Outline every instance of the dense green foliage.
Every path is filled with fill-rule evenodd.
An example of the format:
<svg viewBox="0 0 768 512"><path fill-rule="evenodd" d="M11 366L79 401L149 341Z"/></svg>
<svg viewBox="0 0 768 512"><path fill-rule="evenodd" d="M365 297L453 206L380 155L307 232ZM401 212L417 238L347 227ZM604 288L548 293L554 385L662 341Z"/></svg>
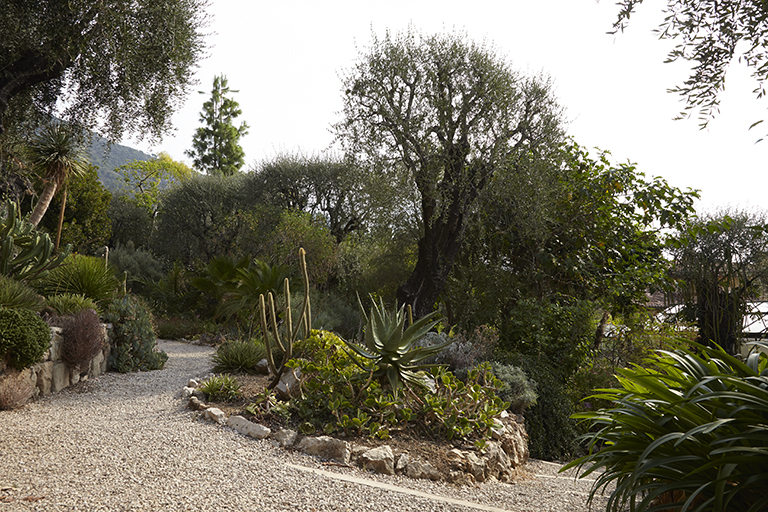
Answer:
<svg viewBox="0 0 768 512"><path fill-rule="evenodd" d="M139 206L143 207L153 214L158 210L161 189L171 186L173 183L188 179L193 175L193 171L184 163L174 161L166 152L161 152L157 157L147 160L134 160L115 169L122 179L126 189L130 191L132 200Z"/></svg>
<svg viewBox="0 0 768 512"><path fill-rule="evenodd" d="M503 384L495 378L488 364L470 371L465 382L441 368L433 368L425 378L432 383L431 388L426 386L413 386L410 393L393 394L361 368L364 359L349 350L343 341L331 333L324 331L313 331L312 336L297 343L295 357L288 365L300 369L303 375L300 395L284 405L282 412L295 417L304 433L313 433L319 429L326 433L341 432L388 438L391 429L411 425L430 435L451 439L461 439L481 443L489 437L493 421L508 405L494 394ZM250 413L259 416L274 413L280 405L267 393L248 407Z"/></svg>
<svg viewBox="0 0 768 512"><path fill-rule="evenodd" d="M146 371L162 369L169 356L164 352L156 350L157 338L153 329L151 313L140 301L130 295L110 302L104 317L104 321L112 324L112 333L110 338L111 350L108 361L110 369L122 373L134 371Z"/></svg>
<svg viewBox="0 0 768 512"><path fill-rule="evenodd" d="M620 388L600 390L599 396L611 402L611 407L577 415L592 425L593 431L588 435L590 453L562 468L579 467L582 477L592 474L597 477L589 497L615 483L607 508L612 511L624 510L627 505L638 511L670 509L673 505L692 512L737 510L748 512L763 510L768 506L765 484L767 477L768 439L765 428L768 417L768 355L755 351L743 362L718 347L690 346L681 343L674 351L658 351L646 367L636 366L619 371ZM768 348L764 341L756 344L763 349Z"/></svg>
<svg viewBox="0 0 768 512"><path fill-rule="evenodd" d="M158 260L148 251L141 249L137 249L132 241L128 241L125 245L121 245L114 248L109 252L109 265L114 268L115 274L119 277L121 281L125 280L127 291L134 291L138 293L147 290L146 282L156 281L160 281L164 276L162 263Z"/></svg>
<svg viewBox="0 0 768 512"><path fill-rule="evenodd" d="M419 211L422 229L417 262L411 276L398 290L398 301L412 305L418 318L432 311L445 284L460 246L468 214L479 194L501 168L514 168L524 155L544 153L561 140L560 110L553 97L549 80L538 77L525 77L513 71L492 47L473 43L464 34L453 33L424 36L410 32L393 35L387 32L383 40L375 39L343 79L344 97L343 120L334 127L347 151L373 172L384 173L393 182L405 173L418 190L420 196Z"/></svg>
<svg viewBox="0 0 768 512"><path fill-rule="evenodd" d="M0 33L5 34L0 44L0 133L4 125L11 132L24 120L35 120L34 113L56 109L58 101L67 106L60 113L62 118L90 127L102 125L111 140L119 140L125 132L156 137L167 131L174 108L186 95L193 80L195 65L204 54L203 37L206 1L202 0L147 0L94 2L86 0L51 0L43 2L3 2L0 12Z"/></svg>
<svg viewBox="0 0 768 512"><path fill-rule="evenodd" d="M112 234L112 223L108 214L112 198L112 194L101 185L95 167L90 166L80 174L69 178L66 185L66 205L63 200L63 194L58 194L52 199L47 212L38 226L54 236L58 233L59 221L63 220L59 246L63 247L71 244L74 250L83 254L94 254L98 248L103 248L109 241ZM61 219L61 206L65 206L64 217Z"/></svg>
<svg viewBox="0 0 768 512"><path fill-rule="evenodd" d="M244 152L238 140L247 133L248 125L244 122L237 126L233 124L234 120L242 114L237 102L227 95L237 92L229 88L227 79L224 75L214 76L211 99L205 102L199 120L204 125L196 130L192 143L193 149L186 152L187 156L193 158L195 169L210 175L228 176L237 173L244 163Z"/></svg>
<svg viewBox="0 0 768 512"><path fill-rule="evenodd" d="M124 191L113 196L110 202L107 215L112 224L111 235L108 245L113 248L133 243L139 249L148 249L153 229L154 221L152 212L132 201Z"/></svg>
<svg viewBox="0 0 768 512"><path fill-rule="evenodd" d="M739 340L742 336L743 318L747 310L747 301L760 299L768 288L768 220L765 213L741 211L722 211L716 214L703 215L691 220L687 224L669 244L675 263L673 275L678 279L678 289L685 303L688 320L695 320L699 331L699 342L706 344L712 342L722 347L731 354L739 354Z"/></svg>
<svg viewBox="0 0 768 512"><path fill-rule="evenodd" d="M7 359L10 367L20 370L38 363L50 346L51 334L50 327L35 312L25 309L9 309L0 307L0 359Z"/></svg>

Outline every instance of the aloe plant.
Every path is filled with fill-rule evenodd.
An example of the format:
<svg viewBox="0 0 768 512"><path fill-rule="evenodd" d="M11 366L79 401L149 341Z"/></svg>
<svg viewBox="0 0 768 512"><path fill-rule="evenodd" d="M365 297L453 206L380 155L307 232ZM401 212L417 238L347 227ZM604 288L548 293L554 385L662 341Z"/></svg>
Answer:
<svg viewBox="0 0 768 512"><path fill-rule="evenodd" d="M32 281L45 275L48 271L61 265L71 249L70 247L58 254L54 254L54 245L48 234L37 230L34 225L22 218L17 204L8 199L0 210L5 210L5 215L0 215L0 274L10 276L19 281Z"/></svg>
<svg viewBox="0 0 768 512"><path fill-rule="evenodd" d="M580 468L580 478L594 473L596 479L589 498L615 484L607 505L609 511L624 510L628 505L633 511L676 510L692 512L729 511L757 512L768 509L768 495L765 491L768 478L768 354L754 350L744 362L717 347L712 348L694 344L689 347L680 342L673 351L659 351L649 362L650 366L619 370L621 388L600 390L597 396L614 402L614 407L575 415L590 423L593 431L585 437L589 440L589 454L562 467L561 471L574 467ZM768 342L755 342L765 352Z"/></svg>
<svg viewBox="0 0 768 512"><path fill-rule="evenodd" d="M364 336L365 347L345 340L348 347L360 356L371 361L370 365L361 368L370 373L372 378L387 379L395 396L404 385L413 384L421 385L426 382L419 372L437 366L433 364L422 364L423 361L437 354L450 344L450 340L444 343L427 347L419 347L414 344L438 323L433 312L413 322L409 310L408 314L409 326L405 328L406 318L405 305L394 309L391 313L386 310L383 300L379 298L379 304L374 301L368 316L360 302L360 306L366 321Z"/></svg>

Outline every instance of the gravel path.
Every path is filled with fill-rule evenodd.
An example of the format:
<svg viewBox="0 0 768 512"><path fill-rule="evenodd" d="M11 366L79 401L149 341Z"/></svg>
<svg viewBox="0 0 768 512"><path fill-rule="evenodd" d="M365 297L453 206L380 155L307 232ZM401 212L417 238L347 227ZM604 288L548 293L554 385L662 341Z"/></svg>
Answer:
<svg viewBox="0 0 768 512"><path fill-rule="evenodd" d="M209 372L211 348L163 341L159 346L171 356L164 370L137 374L108 374L13 411L0 411L0 511L247 511L421 511L586 511L586 497L590 483L556 475L558 465L533 460L527 465L532 477L516 484L491 483L464 487L394 476L371 475L355 469L325 466L313 458L273 447L270 442L249 439L228 428L197 420L196 414L186 409L179 392L189 378L202 376ZM594 503L593 510L603 509L604 500Z"/></svg>

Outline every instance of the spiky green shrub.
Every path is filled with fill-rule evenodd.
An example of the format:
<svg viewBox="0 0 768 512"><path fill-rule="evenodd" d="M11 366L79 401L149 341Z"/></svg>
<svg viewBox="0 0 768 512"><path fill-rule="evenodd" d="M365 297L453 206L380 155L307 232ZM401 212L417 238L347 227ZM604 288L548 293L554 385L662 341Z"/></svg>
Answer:
<svg viewBox="0 0 768 512"><path fill-rule="evenodd" d="M712 348L681 342L673 351L657 351L644 368L635 364L632 368L619 370L620 388L600 390L597 396L615 403L613 407L575 415L590 423L593 431L588 434L589 454L566 465L563 470L576 466L584 477L591 474L596 477L589 499L615 485L607 505L609 511L625 510L628 505L633 511L676 510L695 512L728 511L758 512L768 509L768 495L765 491L768 471L768 355L754 351L744 362L730 355L719 347ZM757 346L768 350L768 342L757 342Z"/></svg>
<svg viewBox="0 0 768 512"><path fill-rule="evenodd" d="M212 360L214 364L213 372L218 373L238 373L253 374L257 373L256 367L260 361L266 358L266 348L263 342L257 339L251 340L241 340L229 341L221 345L213 355Z"/></svg>
<svg viewBox="0 0 768 512"><path fill-rule="evenodd" d="M61 318L62 332L61 359L72 368L85 369L90 362L102 349L107 341L106 334L96 311L92 309L87 309L79 312L74 315Z"/></svg>
<svg viewBox="0 0 768 512"><path fill-rule="evenodd" d="M122 373L134 371L145 371L162 369L169 356L164 352L156 350L157 338L154 331L150 311L138 300L130 295L120 299L116 299L109 304L103 320L112 324L111 349L108 362L110 369Z"/></svg>
<svg viewBox="0 0 768 512"><path fill-rule="evenodd" d="M438 323L432 313L412 323L406 328L406 314L404 305L390 313L386 309L381 298L378 304L374 301L369 315L365 314L364 308L360 305L366 320L364 335L364 346L351 342L346 342L348 347L358 355L370 361L363 369L371 374L374 378L381 379L385 378L396 397L402 387L411 384L420 385L424 383L420 372L434 366L422 362L442 351L451 341L427 347L420 347L415 343Z"/></svg>
<svg viewBox="0 0 768 512"><path fill-rule="evenodd" d="M85 310L91 310L100 311L95 301L81 294L64 293L50 296L46 298L46 304L51 308L60 316L73 315Z"/></svg>
<svg viewBox="0 0 768 512"><path fill-rule="evenodd" d="M10 276L17 280L30 282L43 276L52 269L60 265L70 252L69 246L58 254L54 254L54 245L48 234L41 231L28 221L22 218L18 204L10 200L6 200L0 207L0 274Z"/></svg>
<svg viewBox="0 0 768 512"><path fill-rule="evenodd" d="M39 295L30 287L24 283L6 276L0 275L0 307L11 308L23 308L38 311L44 304L43 298Z"/></svg>
<svg viewBox="0 0 768 512"><path fill-rule="evenodd" d="M200 383L199 390L206 394L207 400L214 401L232 401L242 396L241 387L236 378L226 374L224 375L216 375L212 376Z"/></svg>
<svg viewBox="0 0 768 512"><path fill-rule="evenodd" d="M20 370L38 363L50 345L51 335L50 327L35 312L25 309L14 309L0 308L0 360L7 358L9 366Z"/></svg>
<svg viewBox="0 0 768 512"><path fill-rule="evenodd" d="M119 284L112 269L106 265L104 259L75 254L67 257L63 264L50 272L40 281L39 288L45 296L67 293L83 295L98 303L103 304L108 302L116 296L119 289Z"/></svg>

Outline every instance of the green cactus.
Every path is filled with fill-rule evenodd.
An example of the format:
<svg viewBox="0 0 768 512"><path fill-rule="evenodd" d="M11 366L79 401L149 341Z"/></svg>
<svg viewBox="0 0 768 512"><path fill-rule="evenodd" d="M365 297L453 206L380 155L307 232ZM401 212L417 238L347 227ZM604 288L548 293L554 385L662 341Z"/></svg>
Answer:
<svg viewBox="0 0 768 512"><path fill-rule="evenodd" d="M311 328L311 310L309 294L309 281L305 257L306 253L304 249L300 248L299 253L300 267L304 288L304 296L300 314L295 329L292 316L290 287L288 277L284 281L285 310L282 316L284 323L284 334L282 338L278 327L274 296L272 292L267 292L268 310L264 294L260 294L259 300L261 323L269 368L275 377L267 389L272 389L278 384L285 367L285 363L293 357L293 345L299 338L299 333L303 340L309 336ZM275 362L275 353L276 348L282 352L279 366ZM269 324L267 317L269 312Z"/></svg>
<svg viewBox="0 0 768 512"><path fill-rule="evenodd" d="M69 246L59 254L54 256L54 245L48 234L39 231L29 222L21 218L18 204L8 199L3 207L6 213L4 217L0 216L0 274L9 276L19 281L30 281L42 276L50 270L61 265L71 250Z"/></svg>

